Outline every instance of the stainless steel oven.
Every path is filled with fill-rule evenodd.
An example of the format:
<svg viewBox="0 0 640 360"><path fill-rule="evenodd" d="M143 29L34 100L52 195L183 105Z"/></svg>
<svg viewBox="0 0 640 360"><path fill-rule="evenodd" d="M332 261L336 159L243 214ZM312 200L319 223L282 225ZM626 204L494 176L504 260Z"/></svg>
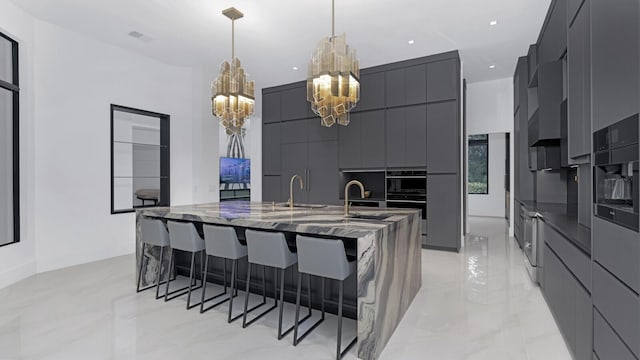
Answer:
<svg viewBox="0 0 640 360"><path fill-rule="evenodd" d="M422 233L426 235L427 203L427 183L426 170L422 169L409 169L405 170L390 170L386 172L386 203L387 207L420 209L422 213Z"/></svg>
<svg viewBox="0 0 640 360"><path fill-rule="evenodd" d="M539 243L539 233L538 224L540 215L536 212L530 212L522 208L524 223L524 234L523 251L525 255L524 260L526 268L533 282L539 282L539 271L540 249L538 248L544 245Z"/></svg>

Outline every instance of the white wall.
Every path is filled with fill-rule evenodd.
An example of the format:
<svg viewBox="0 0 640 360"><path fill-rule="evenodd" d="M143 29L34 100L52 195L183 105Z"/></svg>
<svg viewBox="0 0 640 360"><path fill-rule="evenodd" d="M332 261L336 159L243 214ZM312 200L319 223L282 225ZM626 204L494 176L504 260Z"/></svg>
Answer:
<svg viewBox="0 0 640 360"><path fill-rule="evenodd" d="M467 89L467 126L468 134L507 133L513 134L513 78L505 78L496 80L468 84ZM511 192L510 231L510 235L513 235L513 189L514 169L513 156L511 156L510 168L511 172L510 176L511 182L510 186ZM474 208L483 207L491 208L493 201L483 201L473 204ZM511 154L514 154L513 136L510 136L510 144ZM469 210L471 215L471 203L471 198L469 201Z"/></svg>
<svg viewBox="0 0 640 360"><path fill-rule="evenodd" d="M209 85L216 72L171 66L37 19L19 9L7 0L0 0L0 31L18 40L20 45L21 111L20 143L21 171L21 242L0 248L0 288L35 273L134 252L135 218L134 213L110 215L110 120L109 105L113 103L171 115L171 201L174 205L218 200L217 166L201 166L217 162L218 130L210 112Z"/></svg>
<svg viewBox="0 0 640 360"><path fill-rule="evenodd" d="M468 194L469 216L480 216L499 217L504 218L505 214L504 164L506 157L505 147L506 137L505 133L489 134L489 146L488 179L489 185L488 194Z"/></svg>

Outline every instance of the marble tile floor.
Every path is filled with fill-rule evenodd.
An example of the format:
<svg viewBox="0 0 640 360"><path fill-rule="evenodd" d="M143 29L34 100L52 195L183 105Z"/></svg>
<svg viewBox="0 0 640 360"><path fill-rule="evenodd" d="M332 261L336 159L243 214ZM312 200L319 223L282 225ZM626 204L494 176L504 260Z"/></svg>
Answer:
<svg viewBox="0 0 640 360"><path fill-rule="evenodd" d="M40 274L0 290L0 360L29 359L279 359L332 359L335 351L336 317L330 316L296 348L291 345L291 335L281 341L277 341L277 310L245 329L241 329L241 321L226 324L226 304L204 314L195 309L185 311L186 296L168 302L156 301L152 290L136 294L134 290L134 257L130 255ZM526 359L570 359L567 349L539 289L531 283L523 266L523 256L516 243L506 235L505 221L498 219L472 218L466 246L460 254L423 250L423 287L387 345L380 359L432 359L437 360L474 359ZM342 343L355 334L355 321L346 320ZM288 304L285 311L285 326L293 320L293 306ZM236 303L238 311L242 308L243 293ZM353 349L344 359L356 359ZM213 294L215 286L208 286L206 294ZM200 292L196 291L192 300L198 300ZM259 302L259 297L252 297L251 301Z"/></svg>

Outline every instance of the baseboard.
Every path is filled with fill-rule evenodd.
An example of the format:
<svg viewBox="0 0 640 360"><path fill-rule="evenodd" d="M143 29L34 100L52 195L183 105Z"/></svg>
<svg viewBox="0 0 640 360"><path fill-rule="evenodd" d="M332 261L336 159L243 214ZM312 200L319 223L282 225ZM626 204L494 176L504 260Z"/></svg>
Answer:
<svg viewBox="0 0 640 360"><path fill-rule="evenodd" d="M135 252L135 249L130 250L124 249L125 250L111 252L107 253L103 250L69 254L53 258L51 257L40 259L38 259L37 268L37 272L41 273L60 269L78 265L99 261L120 256L132 254Z"/></svg>
<svg viewBox="0 0 640 360"><path fill-rule="evenodd" d="M13 268L0 274L0 289L1 289L15 283L27 278L35 274L36 272L36 261L31 261Z"/></svg>

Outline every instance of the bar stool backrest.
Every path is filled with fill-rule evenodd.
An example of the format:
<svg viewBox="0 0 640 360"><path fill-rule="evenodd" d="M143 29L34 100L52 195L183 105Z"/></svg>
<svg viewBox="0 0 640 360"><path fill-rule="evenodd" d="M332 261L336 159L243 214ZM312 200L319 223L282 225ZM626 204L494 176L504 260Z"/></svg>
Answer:
<svg viewBox="0 0 640 360"><path fill-rule="evenodd" d="M248 248L248 262L273 267L281 269L285 269L297 262L297 255L291 252L287 244L286 239L283 233L275 232L269 232L250 230L246 230L245 234Z"/></svg>
<svg viewBox="0 0 640 360"><path fill-rule="evenodd" d="M140 220L141 232L141 239L142 243L154 246L169 246L169 234L167 229L165 225L161 220L157 219L144 218Z"/></svg>
<svg viewBox="0 0 640 360"><path fill-rule="evenodd" d="M197 232L194 224L185 222L167 221L169 231L171 248L191 252L196 252L204 250L204 241Z"/></svg>
<svg viewBox="0 0 640 360"><path fill-rule="evenodd" d="M298 255L299 259L298 268L300 272L317 276L338 280L344 280L354 271L353 266L348 261L343 241L339 240L315 238L301 235L297 235L296 242Z"/></svg>
<svg viewBox="0 0 640 360"><path fill-rule="evenodd" d="M240 244L234 227L225 226L203 225L205 245L207 255L225 258L226 259L236 260L247 256L247 247Z"/></svg>

